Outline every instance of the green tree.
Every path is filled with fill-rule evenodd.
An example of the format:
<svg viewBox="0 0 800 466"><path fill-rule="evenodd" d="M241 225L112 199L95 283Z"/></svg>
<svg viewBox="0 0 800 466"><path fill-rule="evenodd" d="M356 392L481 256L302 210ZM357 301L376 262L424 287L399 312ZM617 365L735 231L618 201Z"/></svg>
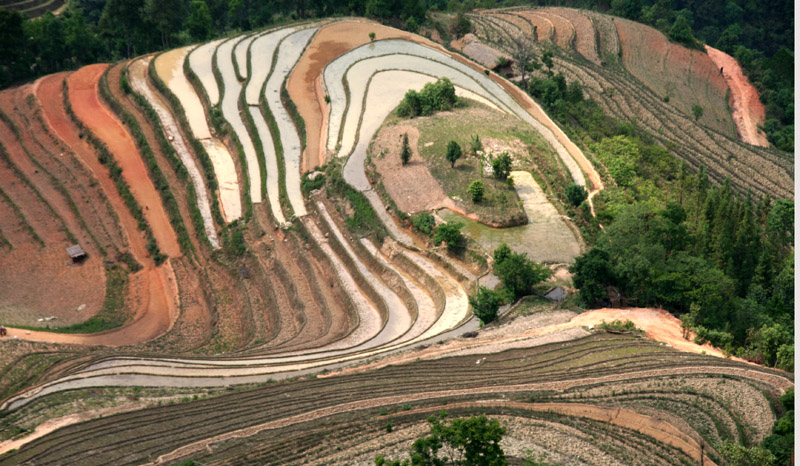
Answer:
<svg viewBox="0 0 800 466"><path fill-rule="evenodd" d="M471 198L474 203L480 203L484 197L484 183L480 180L474 180L470 185L468 189L468 194L470 194Z"/></svg>
<svg viewBox="0 0 800 466"><path fill-rule="evenodd" d="M375 40L376 36L375 32L370 32L368 35L370 39L371 43L372 42Z"/></svg>
<svg viewBox="0 0 800 466"><path fill-rule="evenodd" d="M185 26L193 40L202 41L209 39L213 33L213 21L208 6L204 0L193 0L189 5L190 12Z"/></svg>
<svg viewBox="0 0 800 466"><path fill-rule="evenodd" d="M401 153L401 159L402 165L407 165L411 158L412 154L409 144L407 132L403 134L403 139Z"/></svg>
<svg viewBox="0 0 800 466"><path fill-rule="evenodd" d="M693 35L691 27L688 21L684 15L678 15L673 25L670 29L668 34L671 39L679 43L689 47L697 47L697 41Z"/></svg>
<svg viewBox="0 0 800 466"><path fill-rule="evenodd" d="M775 202L767 218L767 227L768 231L775 239L778 246L787 247L794 243L794 202L790 199L780 199Z"/></svg>
<svg viewBox="0 0 800 466"><path fill-rule="evenodd" d="M599 248L595 248L576 258L575 263L570 266L569 270L573 275L573 284L579 291L579 297L584 304L589 306L597 304L607 295L606 290L606 286L614 284L614 274L612 265L608 253Z"/></svg>
<svg viewBox="0 0 800 466"><path fill-rule="evenodd" d="M512 166L512 162L511 158L508 153L504 151L497 157L492 160L492 164L493 174L495 178L499 180L503 180L507 179L510 173Z"/></svg>
<svg viewBox="0 0 800 466"><path fill-rule="evenodd" d="M108 0L103 10L98 27L101 35L106 41L111 43L111 49L123 54L127 59L137 54L137 48L142 52L150 46L152 35L143 17L144 0Z"/></svg>
<svg viewBox="0 0 800 466"><path fill-rule="evenodd" d="M463 238L460 231L464 224L459 222L446 222L439 225L435 228L435 232L433 240L436 245L440 244L443 242L447 245L448 249L456 249L461 245Z"/></svg>
<svg viewBox="0 0 800 466"><path fill-rule="evenodd" d="M626 18L633 20L637 20L642 12L641 0L612 0L611 4L612 6L611 13Z"/></svg>
<svg viewBox="0 0 800 466"><path fill-rule="evenodd" d="M3 58L0 62L0 87L4 87L16 80L27 76L30 71L28 64L31 60L29 55L30 51L26 46L26 36L24 30L25 17L21 12L2 9L0 9L0 48L3 52Z"/></svg>
<svg viewBox="0 0 800 466"><path fill-rule="evenodd" d="M435 218L430 212L424 211L414 215L411 219L412 225L418 230L423 233L427 235L431 235L434 231L435 223Z"/></svg>
<svg viewBox="0 0 800 466"><path fill-rule="evenodd" d="M143 13L148 21L152 23L160 34L162 47L166 48L170 47L172 36L180 31L185 19L186 13L185 4L183 0L146 0Z"/></svg>
<svg viewBox="0 0 800 466"><path fill-rule="evenodd" d="M703 107L697 104L696 104L692 106L692 113L696 121L700 121L698 120L703 117L704 111Z"/></svg>
<svg viewBox="0 0 800 466"><path fill-rule="evenodd" d="M472 24L470 20L466 16L463 12L459 12L451 26L450 32L456 39L461 37L471 32L472 32Z"/></svg>
<svg viewBox="0 0 800 466"><path fill-rule="evenodd" d="M375 461L376 466L504 466L508 464L500 443L507 430L495 419L489 419L484 415L446 421L447 412L442 412L437 416L431 416L428 420L431 425L429 435L418 439L414 442L408 460L387 460L380 454Z"/></svg>
<svg viewBox="0 0 800 466"><path fill-rule="evenodd" d="M495 320L497 316L498 310L503 301L501 294L486 287L480 286L473 295L469 296L469 302L473 309L474 315L479 318L483 324L487 324Z"/></svg>
<svg viewBox="0 0 800 466"><path fill-rule="evenodd" d="M584 187L573 183L567 187L565 193L568 200L572 205L576 207L580 205L586 199L588 195Z"/></svg>
<svg viewBox="0 0 800 466"><path fill-rule="evenodd" d="M530 294L534 285L546 279L550 276L550 270L538 263L528 258L525 253L517 253L512 251L506 252L507 245L502 245L497 248L494 254L495 260L494 269L494 273L501 281L504 287L516 298ZM503 249L498 253L499 248Z"/></svg>
<svg viewBox="0 0 800 466"><path fill-rule="evenodd" d="M451 141L448 143L446 155L446 160L451 163L451 168L453 168L456 162L462 155L462 150L459 144L455 141Z"/></svg>

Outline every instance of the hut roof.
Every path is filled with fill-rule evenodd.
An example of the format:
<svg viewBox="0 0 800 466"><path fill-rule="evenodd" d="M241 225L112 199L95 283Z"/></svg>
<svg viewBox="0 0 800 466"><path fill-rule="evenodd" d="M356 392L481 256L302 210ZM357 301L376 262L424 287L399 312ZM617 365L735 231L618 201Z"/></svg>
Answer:
<svg viewBox="0 0 800 466"><path fill-rule="evenodd" d="M68 254L72 259L77 258L85 256L86 254L82 248L81 247L81 246L76 244L76 245L71 246L66 248L66 250Z"/></svg>

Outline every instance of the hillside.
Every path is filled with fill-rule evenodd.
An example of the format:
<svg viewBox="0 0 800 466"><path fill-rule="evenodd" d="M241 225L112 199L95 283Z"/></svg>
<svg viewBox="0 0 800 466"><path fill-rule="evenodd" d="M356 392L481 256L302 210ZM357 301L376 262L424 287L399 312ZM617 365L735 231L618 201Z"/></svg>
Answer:
<svg viewBox="0 0 800 466"><path fill-rule="evenodd" d="M593 197L606 208L619 188L594 147L548 114L538 102L510 80L428 38L361 18L306 19L107 64L92 64L0 91L0 320L10 334L0 340L0 463L160 464L183 460L206 464L270 463L371 464L380 452L404 452L432 414L444 409L457 417L482 413L500 418L510 431L503 447L514 462L532 454L560 463L722 463L725 442L751 447L762 444L783 412L779 399L793 385L790 373L731 357L731 347L714 348L667 311L652 307L585 310L571 272L600 234ZM773 150L741 143L727 104L727 83L707 54L679 47L634 23L560 9L488 11L469 15L478 38L500 50L522 37L540 54L555 44L554 68L573 79L612 116L634 118L693 169L705 166L714 182L730 176L733 189L793 199L792 162ZM503 240L516 261L526 252L538 277L514 288L496 250ZM477 319L475 296L499 285L504 307L496 324ZM670 51L659 75L648 75L653 58L632 45L645 38ZM439 234L460 221L468 224L457 241L441 240ZM395 110L418 97L422 113L412 119ZM542 295L559 285L569 294L564 302L522 295ZM472 180L483 180L485 200L467 199ZM402 134L410 135L409 167L400 161ZM88 257L73 262L65 249L79 243ZM426 107L431 94L452 106L434 110ZM446 159L451 144L460 144L459 159ZM690 116L698 101L705 109L703 119ZM508 154L507 174L493 160ZM576 203L566 197L569 189L584 196Z"/></svg>

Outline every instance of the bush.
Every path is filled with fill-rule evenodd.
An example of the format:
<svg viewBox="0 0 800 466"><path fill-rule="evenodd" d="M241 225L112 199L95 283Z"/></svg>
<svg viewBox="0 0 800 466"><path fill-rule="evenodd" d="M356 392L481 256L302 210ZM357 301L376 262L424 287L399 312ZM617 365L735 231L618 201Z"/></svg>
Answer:
<svg viewBox="0 0 800 466"><path fill-rule="evenodd" d="M471 21L465 16L463 12L459 12L457 15L455 20L452 24L450 30L451 34L456 38L459 38L471 32L473 27Z"/></svg>
<svg viewBox="0 0 800 466"><path fill-rule="evenodd" d="M576 207L580 205L588 196L588 195L584 187L576 184L572 184L567 187L565 194L566 193L567 198L572 205Z"/></svg>
<svg viewBox="0 0 800 466"><path fill-rule="evenodd" d="M459 144L455 141L451 141L448 143L446 157L447 161L451 163L451 167L454 167L455 162L462 156L462 150Z"/></svg>
<svg viewBox="0 0 800 466"><path fill-rule="evenodd" d="M469 296L469 304L472 306L474 315L479 318L483 325L490 323L495 320L497 316L498 310L503 301L501 294L486 287L480 286L473 295Z"/></svg>
<svg viewBox="0 0 800 466"><path fill-rule="evenodd" d="M401 154L401 159L402 165L406 165L410 160L412 153L409 145L407 133L403 133L403 138Z"/></svg>
<svg viewBox="0 0 800 466"><path fill-rule="evenodd" d="M457 248L461 245L463 238L460 230L465 224L458 222L447 222L440 225L435 228L435 234L433 240L436 245L441 244L442 242L446 243L448 249L452 250Z"/></svg>
<svg viewBox="0 0 800 466"><path fill-rule="evenodd" d="M436 111L448 110L457 104L457 99L454 86L450 80L446 78L442 78L433 83L427 83L419 93L413 90L407 91L403 100L398 106L395 112L396 115L402 118L413 118L417 116L426 116L431 114Z"/></svg>
<svg viewBox="0 0 800 466"><path fill-rule="evenodd" d="M424 211L414 215L411 219L412 225L419 231L429 236L433 233L435 225L435 218L430 212Z"/></svg>
<svg viewBox="0 0 800 466"><path fill-rule="evenodd" d="M494 273L500 279L504 286L515 298L519 298L532 292L532 286L546 279L550 276L550 270L535 261L528 259L526 253L515 253L504 243L495 250L494 255L495 260L494 269Z"/></svg>
<svg viewBox="0 0 800 466"><path fill-rule="evenodd" d="M474 203L480 203L484 196L484 183L480 180L474 180L471 184L468 189L468 193L470 194L471 198Z"/></svg>
<svg viewBox="0 0 800 466"><path fill-rule="evenodd" d="M502 154L492 160L492 164L493 174L495 178L499 180L503 180L507 179L510 173L512 166L512 162L511 158L507 152L503 152Z"/></svg>
<svg viewBox="0 0 800 466"><path fill-rule="evenodd" d="M477 155L478 152L483 150L483 146L480 137L476 134L477 135L473 135L470 139L470 151L473 155Z"/></svg>

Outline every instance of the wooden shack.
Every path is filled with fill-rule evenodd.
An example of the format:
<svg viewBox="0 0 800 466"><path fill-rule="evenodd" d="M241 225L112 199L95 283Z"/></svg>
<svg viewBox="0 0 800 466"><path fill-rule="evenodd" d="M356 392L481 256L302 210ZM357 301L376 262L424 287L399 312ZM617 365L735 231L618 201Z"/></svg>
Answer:
<svg viewBox="0 0 800 466"><path fill-rule="evenodd" d="M73 263L78 263L84 260L87 256L87 255L80 245L76 244L66 248L66 250L71 259Z"/></svg>

